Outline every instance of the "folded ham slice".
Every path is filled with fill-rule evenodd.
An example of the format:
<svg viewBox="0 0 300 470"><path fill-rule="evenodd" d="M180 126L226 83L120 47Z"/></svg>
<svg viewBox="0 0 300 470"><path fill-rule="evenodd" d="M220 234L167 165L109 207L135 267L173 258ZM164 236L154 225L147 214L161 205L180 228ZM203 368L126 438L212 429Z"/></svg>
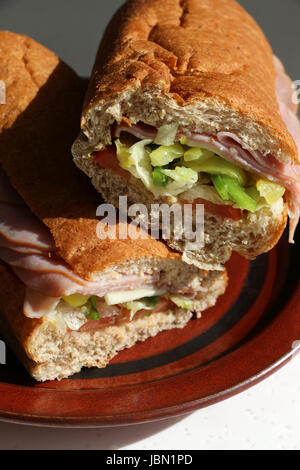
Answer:
<svg viewBox="0 0 300 470"><path fill-rule="evenodd" d="M296 228L299 221L300 211L300 169L299 165L289 164L281 164L272 154L264 155L258 150L253 151L234 132L220 132L213 136L205 134L190 132L179 132L176 138L186 137L188 142L192 146L200 146L209 149L230 161L255 174L262 176L283 186L287 189L288 193L287 204L288 202L288 212L290 219L290 229L289 242L293 243ZM275 56L274 61L277 74L276 84L275 85L277 98L282 117L297 146L300 160L300 122L295 113L298 107L293 104L292 97L294 89L291 81L285 73L284 69L280 61ZM114 127L114 136L118 138L123 130L133 135L138 138L155 140L158 131L153 127L140 123L129 126L124 122Z"/></svg>
<svg viewBox="0 0 300 470"><path fill-rule="evenodd" d="M56 249L52 236L45 226L34 216L10 184L4 173L0 171L0 200L0 259L11 266L16 275L28 287L24 307L24 313L29 316L37 318L51 312L61 297L76 293L86 295L97 295L101 297L111 291L127 290L153 286L159 282L160 277L159 273L138 275L120 274L113 279L101 279L94 282L85 280L73 272L55 253Z"/></svg>
<svg viewBox="0 0 300 470"><path fill-rule="evenodd" d="M23 309L25 316L32 318L40 318L47 315L55 310L60 300L60 298L49 297L29 288L27 288L24 302Z"/></svg>
<svg viewBox="0 0 300 470"><path fill-rule="evenodd" d="M0 234L11 247L19 245L21 247L33 248L41 252L47 252L56 250L53 239L49 231L32 213L26 206L20 205L16 206L9 203L0 202Z"/></svg>

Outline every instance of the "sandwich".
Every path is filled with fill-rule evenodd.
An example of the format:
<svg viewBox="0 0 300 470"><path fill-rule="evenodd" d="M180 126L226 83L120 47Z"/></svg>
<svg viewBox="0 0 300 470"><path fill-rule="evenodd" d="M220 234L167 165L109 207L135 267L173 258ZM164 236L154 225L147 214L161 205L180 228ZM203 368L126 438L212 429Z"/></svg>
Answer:
<svg viewBox="0 0 300 470"><path fill-rule="evenodd" d="M39 381L61 379L80 371L82 367L105 367L118 352L165 330L184 327L193 316L200 317L203 311L213 305L226 288L227 272L207 271L185 264L179 255L138 228L136 240L119 238L120 231L130 222L115 220L116 238L99 238L99 226L104 234L107 223L96 218L96 211L102 201L85 176L74 165L70 147L77 134L85 84L71 69L51 52L28 37L7 32L0 32L0 79L6 83L6 104L1 105L0 124L0 269L0 331L32 376Z"/></svg>
<svg viewBox="0 0 300 470"><path fill-rule="evenodd" d="M299 178L300 125L296 115L295 90L281 63L273 54L270 45L258 25L235 0L129 0L116 14L107 28L99 48L83 108L80 133L73 145L72 151L76 165L87 174L106 201L117 205L119 194L127 195L129 203L142 202L150 207L153 202L174 205L193 204L194 212L199 204L204 206L204 246L196 251L190 250L184 233L179 241L173 234L166 243L181 252L184 260L206 269L221 269L234 250L250 260L276 246L286 226L289 217L289 241L293 242L295 230L299 219L300 187Z"/></svg>

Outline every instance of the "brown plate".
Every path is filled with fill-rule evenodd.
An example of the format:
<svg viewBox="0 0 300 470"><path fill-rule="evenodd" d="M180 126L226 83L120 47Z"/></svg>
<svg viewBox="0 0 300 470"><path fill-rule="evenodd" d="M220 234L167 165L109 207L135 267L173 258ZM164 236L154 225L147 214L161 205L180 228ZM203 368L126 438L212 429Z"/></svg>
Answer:
<svg viewBox="0 0 300 470"><path fill-rule="evenodd" d="M136 423L174 416L204 407L222 400L244 390L265 378L287 362L300 347L300 311L299 254L294 247L289 247L285 237L271 253L259 257L251 263L234 254L228 265L230 283L227 291L215 307L205 312L202 319L191 321L185 329L161 333L156 337L120 353L106 369L87 369L67 380L40 384L33 381L11 353L7 351L7 365L0 365L0 419L31 424L59 426L100 426Z"/></svg>

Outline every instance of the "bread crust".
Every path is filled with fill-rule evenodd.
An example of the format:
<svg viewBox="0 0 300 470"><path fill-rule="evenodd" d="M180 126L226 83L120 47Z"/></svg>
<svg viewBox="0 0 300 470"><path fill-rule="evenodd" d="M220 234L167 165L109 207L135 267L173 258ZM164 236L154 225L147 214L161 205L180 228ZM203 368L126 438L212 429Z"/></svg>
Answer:
<svg viewBox="0 0 300 470"><path fill-rule="evenodd" d="M50 230L54 238L58 255L66 261L76 273L87 279L93 279L93 274L126 262L151 258L166 259L180 259L179 255L173 253L162 243L151 238L135 240L101 240L97 237L96 230L99 221L96 217L96 209L103 201L91 186L89 181L74 165L70 149L78 130L84 91L83 81L54 54L28 37L8 32L0 32L0 79L6 83L7 96L5 105L1 105L0 126L0 161L12 184L27 203L35 215L39 217Z"/></svg>
<svg viewBox="0 0 300 470"><path fill-rule="evenodd" d="M82 130L93 146L100 144L112 120L109 116L104 127L104 113L118 104L121 99L129 98L138 90L148 97L149 107L151 103L150 95L158 95L164 102L161 107L176 106L191 113L203 104L208 107L238 114L244 128L253 126L260 135L262 153L266 155L272 150L276 157L282 161L293 160L298 163L298 154L295 143L281 117L275 94L275 73L272 50L262 31L249 14L235 0L129 0L116 14L107 28L99 49L85 100L81 122ZM224 120L215 125L215 130L234 130L234 121L230 121L225 125L226 118L224 113ZM78 147L75 152L83 152L87 143L82 140L82 148ZM97 136L97 126L101 132Z"/></svg>
<svg viewBox="0 0 300 470"><path fill-rule="evenodd" d="M15 275L11 269L4 263L0 261L0 277L1 281L0 302L0 318L1 332L7 337L8 333L6 332L10 331L9 337L10 343L14 340L21 345L25 356L28 358L33 359L31 352L31 345L34 335L43 327L44 319L31 319L25 316L23 312L23 305L25 297L25 286Z"/></svg>

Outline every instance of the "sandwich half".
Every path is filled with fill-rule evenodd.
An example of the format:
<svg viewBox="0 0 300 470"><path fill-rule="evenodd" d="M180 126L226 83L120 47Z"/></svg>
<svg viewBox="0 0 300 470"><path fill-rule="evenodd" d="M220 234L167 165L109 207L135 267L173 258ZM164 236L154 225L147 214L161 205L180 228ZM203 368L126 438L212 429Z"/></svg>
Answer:
<svg viewBox="0 0 300 470"><path fill-rule="evenodd" d="M190 251L184 233L180 241L173 236L166 243L182 252L185 260L209 269L220 269L233 250L250 259L271 249L280 238L290 217L290 242L292 242L299 217L300 190L299 177L300 126L296 114L295 91L279 60L273 56L271 48L260 28L235 0L129 0L116 14L107 28L99 49L83 108L80 133L73 146L74 161L92 180L93 184L108 202L117 203L119 194L127 194L129 203L142 202L150 208L151 202L204 205L205 215L205 246L195 252Z"/></svg>
<svg viewBox="0 0 300 470"><path fill-rule="evenodd" d="M106 224L96 218L96 209L102 201L84 176L73 163L70 147L78 131L78 124L84 91L82 82L71 69L45 48L27 37L7 32L0 32L0 79L6 83L6 105L1 105L0 126L0 157L2 168L0 175L0 330L33 377L39 381L61 379L80 371L82 367L104 367L120 351L165 330L184 327L193 316L200 317L202 311L213 305L225 290L227 282L227 272L207 271L185 264L177 253L139 229L137 240L120 238L120 230L129 225L126 221L115 222L116 238L99 239L99 230L105 231Z"/></svg>

